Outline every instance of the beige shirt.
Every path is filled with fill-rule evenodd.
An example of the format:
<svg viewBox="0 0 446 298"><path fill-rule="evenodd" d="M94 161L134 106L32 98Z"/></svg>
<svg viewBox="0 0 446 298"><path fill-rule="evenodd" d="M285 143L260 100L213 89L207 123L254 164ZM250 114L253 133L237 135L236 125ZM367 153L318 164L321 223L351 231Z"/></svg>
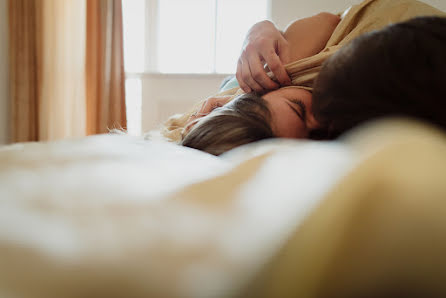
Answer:
<svg viewBox="0 0 446 298"><path fill-rule="evenodd" d="M395 23L404 21L419 16L446 16L445 13L426 4L415 0L367 0L350 8L333 33L326 46L319 54L287 64L286 67L294 85L300 85L311 89L324 61L332 55L339 49L357 37L365 33L381 29L386 26Z"/></svg>

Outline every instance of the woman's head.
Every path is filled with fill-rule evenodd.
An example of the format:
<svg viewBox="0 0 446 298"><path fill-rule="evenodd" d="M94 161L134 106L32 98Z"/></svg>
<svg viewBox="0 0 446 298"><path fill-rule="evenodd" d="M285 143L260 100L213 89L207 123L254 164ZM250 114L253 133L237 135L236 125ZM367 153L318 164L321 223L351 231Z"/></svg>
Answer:
<svg viewBox="0 0 446 298"><path fill-rule="evenodd" d="M334 137L365 121L379 117L396 115L414 117L427 120L446 129L446 18L423 17L386 27L382 30L373 32L362 36L356 39L325 62L314 86L313 99L313 108L315 116L324 126L329 128L330 134Z"/></svg>
<svg viewBox="0 0 446 298"><path fill-rule="evenodd" d="M205 151L217 155L241 145L268 138L278 137L293 138L305 138L314 130L319 127L312 114L311 101L311 93L300 88L292 87L287 87L267 93L263 95L255 93L244 94L226 103L229 98L212 98L203 104L198 117L194 115L186 129L186 133L181 143L182 145Z"/></svg>
<svg viewBox="0 0 446 298"><path fill-rule="evenodd" d="M219 155L235 147L248 143L268 138L275 137L269 123L271 116L264 100L258 95L253 93L249 93L240 96L228 103L222 106L213 103L205 102L198 116L192 116L190 122L185 129L185 134L181 142L181 145L204 151L215 155Z"/></svg>

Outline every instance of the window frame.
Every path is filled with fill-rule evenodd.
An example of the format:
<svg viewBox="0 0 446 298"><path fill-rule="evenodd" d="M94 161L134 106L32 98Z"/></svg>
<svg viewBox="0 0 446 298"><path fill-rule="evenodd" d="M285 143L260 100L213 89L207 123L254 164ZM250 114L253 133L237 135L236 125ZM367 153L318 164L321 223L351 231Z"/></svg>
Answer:
<svg viewBox="0 0 446 298"><path fill-rule="evenodd" d="M137 135L154 129L158 129L160 124L167 119L162 114L172 114L184 111L167 111L163 105L170 102L189 107L196 103L198 99L203 99L216 93L219 85L224 78L235 73L220 73L215 71L216 65L215 61L213 67L214 71L206 73L164 73L158 71L158 49L157 45L158 39L159 17L158 10L159 0L144 0L144 63L142 71L125 71L125 79L136 79L140 81L141 90L139 90L141 97L137 98L135 103L128 107L127 114L136 113L140 123L132 122L132 130L130 134ZM272 10L272 0L267 0L267 18L271 20ZM171 88L166 93L166 86L174 86L179 85L184 86L185 83L189 88L183 89ZM127 121L133 121L129 117ZM133 1L131 0L121 0L124 1Z"/></svg>

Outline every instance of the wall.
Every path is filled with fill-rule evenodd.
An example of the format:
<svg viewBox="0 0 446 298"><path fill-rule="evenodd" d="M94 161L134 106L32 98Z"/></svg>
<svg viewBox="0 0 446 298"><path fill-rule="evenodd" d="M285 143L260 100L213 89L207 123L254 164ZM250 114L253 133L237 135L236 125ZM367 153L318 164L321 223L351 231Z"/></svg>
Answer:
<svg viewBox="0 0 446 298"><path fill-rule="evenodd" d="M142 77L142 98L143 96L141 111L142 109L142 131L145 132L151 129L155 129L170 116L177 113L183 113L191 109L192 106L199 101L215 94L226 75L221 75L217 74L207 75L193 74L189 75L181 74L144 74Z"/></svg>
<svg viewBox="0 0 446 298"><path fill-rule="evenodd" d="M9 107L8 104L7 81L7 49L8 45L7 30L7 0L0 0L0 144L5 144L8 140L8 118L9 114L8 111Z"/></svg>
<svg viewBox="0 0 446 298"><path fill-rule="evenodd" d="M342 11L355 4L361 3L363 0L271 0L271 18L279 28L284 29L288 24L294 20L310 16L322 12L326 12L337 13ZM446 0L420 0L441 10L446 11Z"/></svg>
<svg viewBox="0 0 446 298"><path fill-rule="evenodd" d="M439 9L446 12L446 1L444 0L421 0L421 1Z"/></svg>
<svg viewBox="0 0 446 298"><path fill-rule="evenodd" d="M361 2L361 0L271 0L271 18L280 29L284 29L289 23L297 19L311 16L321 12L326 12L337 13L342 11L353 5Z"/></svg>

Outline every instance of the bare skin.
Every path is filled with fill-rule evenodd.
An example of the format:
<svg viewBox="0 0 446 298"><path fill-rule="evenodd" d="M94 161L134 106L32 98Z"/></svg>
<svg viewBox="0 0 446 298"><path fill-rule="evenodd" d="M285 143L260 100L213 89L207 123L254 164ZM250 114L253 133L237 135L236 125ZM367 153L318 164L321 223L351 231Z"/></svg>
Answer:
<svg viewBox="0 0 446 298"><path fill-rule="evenodd" d="M312 98L311 93L298 87L291 86L289 87L285 87L268 93L263 96L264 100L267 101L269 109L271 113L271 125L273 132L277 137L288 138L307 138L311 131L319 128L319 124L314 117L312 111Z"/></svg>
<svg viewBox="0 0 446 298"><path fill-rule="evenodd" d="M324 12L308 18L297 20L290 24L282 34L271 21L263 21L256 24L250 29L245 39L243 49L238 62L236 76L241 88L247 93L253 91L261 92L267 90L273 90L283 86L290 85L291 81L285 69L284 65L290 62L314 55L320 52L325 46L331 35L340 21L340 18L336 15ZM278 82L275 82L267 76L264 66L266 64L276 77Z"/></svg>
<svg viewBox="0 0 446 298"><path fill-rule="evenodd" d="M306 138L311 130L318 129L319 125L312 114L312 105L311 107L312 98L311 93L298 87L293 86L289 86L264 94L263 99L267 102L271 115L271 125L273 132L277 137L290 138ZM201 118L206 116L211 113L214 109L228 104L230 97L212 97L205 101L199 111L189 119L189 125L185 127L187 131Z"/></svg>

